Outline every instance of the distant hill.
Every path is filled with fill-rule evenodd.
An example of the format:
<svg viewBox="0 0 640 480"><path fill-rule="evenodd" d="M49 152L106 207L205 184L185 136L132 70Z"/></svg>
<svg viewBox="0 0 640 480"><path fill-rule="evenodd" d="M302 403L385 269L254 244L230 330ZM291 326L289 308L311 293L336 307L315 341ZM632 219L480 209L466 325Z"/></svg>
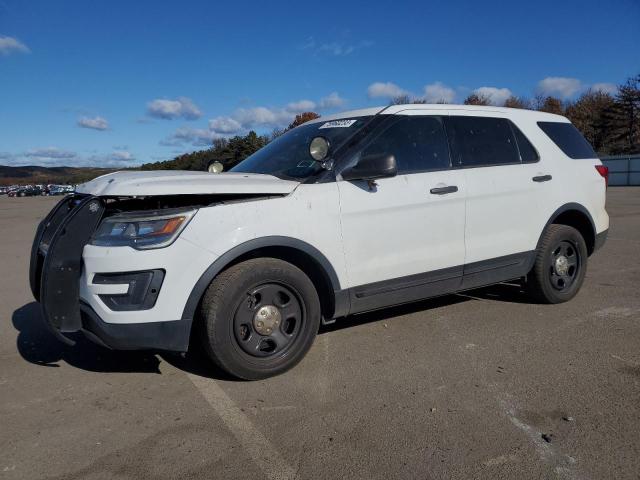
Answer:
<svg viewBox="0 0 640 480"><path fill-rule="evenodd" d="M0 185L29 184L76 184L85 182L101 175L115 171L115 169L98 168L88 167L70 167L16 166L6 166L0 165Z"/></svg>

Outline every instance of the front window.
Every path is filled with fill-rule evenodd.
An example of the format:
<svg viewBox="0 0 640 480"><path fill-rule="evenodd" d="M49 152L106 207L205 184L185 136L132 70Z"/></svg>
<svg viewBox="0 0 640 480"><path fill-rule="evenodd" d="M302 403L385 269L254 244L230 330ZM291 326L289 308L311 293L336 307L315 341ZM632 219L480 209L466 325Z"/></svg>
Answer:
<svg viewBox="0 0 640 480"><path fill-rule="evenodd" d="M236 172L268 174L283 178L294 179L304 179L319 173L322 169L321 163L312 159L309 152L309 144L314 137L321 136L328 140L330 147L330 152L335 152L335 149L365 125L371 117L361 117L327 121L321 121L300 126L282 135L235 166L229 171Z"/></svg>

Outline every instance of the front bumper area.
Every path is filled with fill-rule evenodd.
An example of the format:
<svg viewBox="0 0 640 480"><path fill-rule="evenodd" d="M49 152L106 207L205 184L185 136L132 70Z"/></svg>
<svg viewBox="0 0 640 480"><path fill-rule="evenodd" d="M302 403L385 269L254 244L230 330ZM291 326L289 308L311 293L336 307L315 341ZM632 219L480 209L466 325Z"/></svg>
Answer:
<svg viewBox="0 0 640 480"><path fill-rule="evenodd" d="M40 304L44 321L58 339L70 345L74 343L66 334L81 331L94 342L113 349L133 350L142 349L184 351L188 349L192 318L185 318L183 309L192 287L214 254L205 251L189 242L180 240L165 249L137 251L129 247L98 247L87 244L105 212L102 198L86 195L73 195L62 200L40 224L33 243L29 276L32 292Z"/></svg>
<svg viewBox="0 0 640 480"><path fill-rule="evenodd" d="M80 306L82 322L81 332L93 342L108 348L118 350L163 350L184 352L188 349L192 320L190 319L171 321L124 324L112 324L104 322L89 305L81 301Z"/></svg>

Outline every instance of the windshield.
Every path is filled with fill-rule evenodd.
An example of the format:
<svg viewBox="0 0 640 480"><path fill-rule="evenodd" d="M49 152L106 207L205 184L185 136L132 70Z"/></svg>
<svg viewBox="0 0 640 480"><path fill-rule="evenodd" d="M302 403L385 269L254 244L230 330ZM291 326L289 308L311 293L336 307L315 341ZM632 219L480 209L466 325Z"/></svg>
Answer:
<svg viewBox="0 0 640 480"><path fill-rule="evenodd" d="M329 143L331 152L364 126L371 117L366 116L349 119L349 118L324 122L318 122L298 127L277 138L235 166L229 171L236 172L268 174L276 176L297 179L306 179L322 170L321 162L313 160L309 153L309 145L312 139L317 136L325 137Z"/></svg>

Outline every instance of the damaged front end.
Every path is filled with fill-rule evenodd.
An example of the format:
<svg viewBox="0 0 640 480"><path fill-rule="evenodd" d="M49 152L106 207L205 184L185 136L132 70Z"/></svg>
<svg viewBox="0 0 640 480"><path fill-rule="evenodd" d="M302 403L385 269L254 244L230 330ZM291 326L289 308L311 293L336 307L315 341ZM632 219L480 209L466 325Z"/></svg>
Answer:
<svg viewBox="0 0 640 480"><path fill-rule="evenodd" d="M61 332L74 332L82 329L82 322L79 304L79 281L82 271L82 253L84 245L88 242L103 216L105 208L104 203L100 198L89 195L73 195L62 199L39 225L32 245L29 275L31 290L36 300L40 302L43 318L57 338L68 344L74 343Z"/></svg>
<svg viewBox="0 0 640 480"><path fill-rule="evenodd" d="M86 194L76 194L63 198L39 225L32 246L29 275L31 290L36 300L40 302L43 320L57 338L71 346L74 342L64 334L81 331L94 341L110 348L123 349L145 348L183 351L187 348L192 319L175 318L171 321L115 324L104 321L89 304L82 299L81 282L84 267L83 252L88 244L91 248L128 246L140 251L166 247L172 243L200 208L226 203L266 198L270 195L241 194L168 195L103 197ZM153 308L166 274L161 260L155 268L132 271L93 271L89 281L92 287L108 293L97 295L106 311L126 314L135 313ZM109 270L110 261L105 267Z"/></svg>

